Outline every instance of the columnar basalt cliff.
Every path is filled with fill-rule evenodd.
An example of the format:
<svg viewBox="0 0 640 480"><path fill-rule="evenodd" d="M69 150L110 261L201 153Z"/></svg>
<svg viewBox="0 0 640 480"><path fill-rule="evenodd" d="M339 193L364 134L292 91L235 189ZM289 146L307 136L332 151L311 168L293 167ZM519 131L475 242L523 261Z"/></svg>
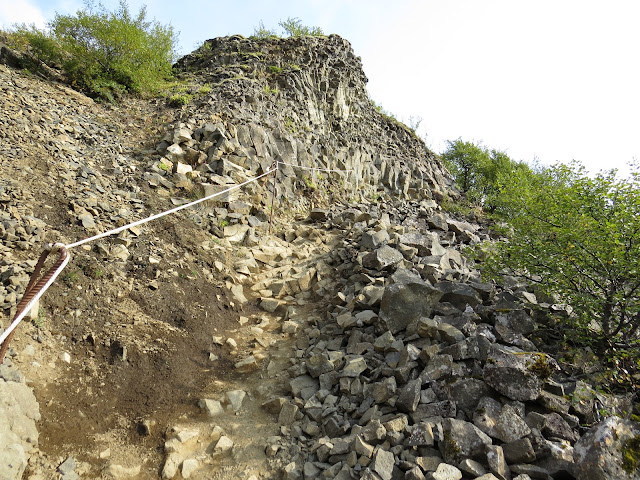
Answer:
<svg viewBox="0 0 640 480"><path fill-rule="evenodd" d="M450 177L437 158L409 128L378 111L368 96L360 58L355 56L349 43L337 35L326 37L308 37L253 39L236 36L208 40L197 50L181 59L175 66L181 75L196 82L195 91L208 91L193 108L187 108L177 128L186 126L191 135L168 135L160 149L173 161L184 161L185 157L205 175L212 170L225 176L234 170L245 169L248 176L264 172L274 160L311 167L354 171L341 179L349 184L351 194L375 194L378 190L402 198L440 199L453 188ZM281 180L287 196L291 197L296 183L309 173L284 166ZM229 123L215 124L218 118Z"/></svg>

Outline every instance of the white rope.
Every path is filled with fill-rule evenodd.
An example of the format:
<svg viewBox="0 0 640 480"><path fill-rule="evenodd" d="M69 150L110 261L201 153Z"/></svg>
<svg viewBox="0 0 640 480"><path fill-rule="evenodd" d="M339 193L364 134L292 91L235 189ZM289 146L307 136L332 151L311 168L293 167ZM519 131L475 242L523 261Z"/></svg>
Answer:
<svg viewBox="0 0 640 480"><path fill-rule="evenodd" d="M11 333L28 313L29 313L40 298L55 280L57 277L66 266L70 260L70 256L68 254L67 256L58 268L47 282L14 320L0 336L0 344L2 344Z"/></svg>
<svg viewBox="0 0 640 480"><path fill-rule="evenodd" d="M298 168L308 170L327 172L352 172L355 170L350 169L346 170L326 169L317 168L313 167L308 167L297 165L292 164L284 162L279 161L276 163L289 166L294 168Z"/></svg>
<svg viewBox="0 0 640 480"><path fill-rule="evenodd" d="M68 250L107 236L113 235L125 230L151 221L179 211L233 191L272 173L277 169L278 164L286 165L295 168L299 168L309 170L327 172L350 172L354 170L344 170L324 169L295 165L283 162L276 162L275 167L258 176L224 190L191 202L178 206L174 208L142 219L128 224L81 240L67 245L57 244L56 245L62 246ZM34 297L23 309L14 320L0 336L0 344L2 344L22 320L28 314L70 261L71 256L67 255L66 257L50 278Z"/></svg>
<svg viewBox="0 0 640 480"><path fill-rule="evenodd" d="M233 186L227 189L186 204L184 204L174 208L128 224L99 234L91 237L89 237L66 246L67 250L101 238L115 234L125 230L151 221L187 208L242 187L267 175L268 175L277 169L274 168L256 177L239 184Z"/></svg>

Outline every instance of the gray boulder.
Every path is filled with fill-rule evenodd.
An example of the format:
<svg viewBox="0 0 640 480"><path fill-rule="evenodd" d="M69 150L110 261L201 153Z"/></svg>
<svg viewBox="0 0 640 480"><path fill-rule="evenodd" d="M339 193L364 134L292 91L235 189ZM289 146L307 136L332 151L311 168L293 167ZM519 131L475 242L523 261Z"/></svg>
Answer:
<svg viewBox="0 0 640 480"><path fill-rule="evenodd" d="M581 480L628 480L640 478L640 427L640 423L612 416L590 429L574 446L574 470L573 475Z"/></svg>
<svg viewBox="0 0 640 480"><path fill-rule="evenodd" d="M361 247L367 250L372 250L388 243L390 237L386 230L380 230L378 231L372 230L363 233L360 243Z"/></svg>
<svg viewBox="0 0 640 480"><path fill-rule="evenodd" d="M452 305L460 310L464 311L467 305L473 307L483 302L479 294L475 289L468 285L461 283L449 281L440 281L433 286L443 293L441 301L451 303Z"/></svg>
<svg viewBox="0 0 640 480"><path fill-rule="evenodd" d="M444 438L440 443L439 446L444 459L447 463L458 464L468 458L482 458L485 454L487 447L492 444L491 438L484 433L473 424L465 421L451 418L445 418L442 423Z"/></svg>
<svg viewBox="0 0 640 480"><path fill-rule="evenodd" d="M492 345L483 372L485 382L500 393L513 400L524 401L534 400L539 397L542 387L542 382L538 376L546 364L546 356L542 354L530 354L501 346Z"/></svg>
<svg viewBox="0 0 640 480"><path fill-rule="evenodd" d="M404 258L401 253L393 248L386 245L383 246L366 255L362 259L362 266L370 270L380 271L389 269L401 262Z"/></svg>
<svg viewBox="0 0 640 480"><path fill-rule="evenodd" d="M392 276L392 283L386 287L381 302L380 317L388 329L394 334L405 329L420 318L430 316L432 309L439 301L442 293L416 275L404 270L400 270Z"/></svg>

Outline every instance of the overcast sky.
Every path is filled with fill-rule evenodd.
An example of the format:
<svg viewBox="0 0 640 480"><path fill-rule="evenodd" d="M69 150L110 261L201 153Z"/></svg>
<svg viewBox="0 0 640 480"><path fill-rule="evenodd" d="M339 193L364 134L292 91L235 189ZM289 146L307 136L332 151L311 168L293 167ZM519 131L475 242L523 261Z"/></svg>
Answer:
<svg viewBox="0 0 640 480"><path fill-rule="evenodd" d="M486 146L506 151L513 159L530 161L537 157L542 163L579 159L593 171L612 168L626 169L627 163L640 156L640 26L640 1L636 0L437 0L234 0L228 1L184 0L129 0L130 11L137 12L142 4L147 4L148 18L171 24L180 35L180 54L188 53L210 38L233 34L251 35L261 20L267 28L278 29L278 20L299 17L304 25L321 27L325 33L336 33L350 41L357 56L361 56L371 97L386 110L408 123L410 116L423 118L419 131L433 150L440 153L446 146L445 141L457 139L482 141ZM33 22L42 27L55 13L72 14L83 5L79 0L0 0L0 24L4 29L15 22ZM118 5L118 0L102 0L109 9Z"/></svg>

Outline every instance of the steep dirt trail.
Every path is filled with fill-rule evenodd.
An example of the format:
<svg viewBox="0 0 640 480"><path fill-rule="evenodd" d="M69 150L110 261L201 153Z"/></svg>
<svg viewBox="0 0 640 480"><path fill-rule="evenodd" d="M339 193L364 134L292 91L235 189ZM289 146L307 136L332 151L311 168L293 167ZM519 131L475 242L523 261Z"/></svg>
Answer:
<svg viewBox="0 0 640 480"><path fill-rule="evenodd" d="M12 348L20 353L12 359L30 381L41 407L39 454L33 457L27 473L48 478L63 461L72 456L76 462L75 472L87 478L113 477L158 478L166 461L164 442L176 431L199 431L198 443L189 446L185 457L197 459L199 467L190 478L248 478L250 472L259 476L283 468L279 459L265 454L268 439L282 434L276 416L260 407L265 401L288 393L288 369L295 354L295 336L281 332L284 319L296 321L302 327L321 310L308 291L286 299L275 314L258 309L259 294L249 290L253 284L270 280L282 265L273 261L244 284L248 302L242 307L226 288L216 287L201 275L178 275L175 284L161 283L156 291L139 285L140 278L131 278L132 288L126 295L109 287L109 279L92 279L82 275L72 282L64 280L50 290L47 308L52 312L40 327L25 325L30 334L20 336ZM323 242L315 242L308 255L290 256L282 262L292 269L325 255L335 235L328 234ZM233 450L220 455L212 453L216 429L221 429L234 443ZM221 400L225 411L212 419L198 407L198 401L204 398ZM258 360L255 371L245 373L234 367L235 363L251 354ZM237 411L227 403L225 392L245 391L246 397ZM187 222L178 222L174 228L179 242L183 235L199 236ZM74 290L84 290L73 302L75 306L71 318L54 313L70 310L65 303ZM87 335L86 324L90 317L106 326L103 332L94 324ZM60 353L70 353L71 363L65 363ZM232 348L227 341L230 337L238 347ZM295 308L286 316L286 304ZM71 343L61 330L74 337Z"/></svg>

